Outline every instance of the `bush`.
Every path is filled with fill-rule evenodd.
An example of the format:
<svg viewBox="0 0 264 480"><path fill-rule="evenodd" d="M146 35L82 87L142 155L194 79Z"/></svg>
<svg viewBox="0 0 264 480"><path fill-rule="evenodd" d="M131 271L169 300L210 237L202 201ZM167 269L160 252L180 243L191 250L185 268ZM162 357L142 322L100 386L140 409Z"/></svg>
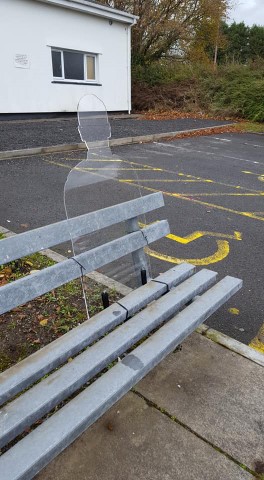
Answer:
<svg viewBox="0 0 264 480"><path fill-rule="evenodd" d="M216 73L209 67L178 62L167 62L163 61L143 67L136 66L133 71L133 107L138 110L161 109L179 109L186 112L202 112L210 115L229 116L243 118L254 121L264 121L264 62L259 60L258 64L246 65L235 65L221 66Z"/></svg>

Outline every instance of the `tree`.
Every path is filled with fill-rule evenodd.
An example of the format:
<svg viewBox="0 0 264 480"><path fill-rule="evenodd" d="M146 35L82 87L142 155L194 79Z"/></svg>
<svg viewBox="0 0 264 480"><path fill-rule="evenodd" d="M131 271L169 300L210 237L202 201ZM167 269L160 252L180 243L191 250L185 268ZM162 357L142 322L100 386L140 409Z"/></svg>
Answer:
<svg viewBox="0 0 264 480"><path fill-rule="evenodd" d="M264 58L264 27L255 25L251 27L246 26L244 22L238 23L233 22L230 26L223 21L221 28L221 33L226 39L226 46L220 50L220 61L230 63L241 63L245 64L258 58Z"/></svg>
<svg viewBox="0 0 264 480"><path fill-rule="evenodd" d="M260 58L264 58L264 27L262 26L253 25L250 30L249 35L249 40L248 38L249 43L250 57L253 60L259 57Z"/></svg>
<svg viewBox="0 0 264 480"><path fill-rule="evenodd" d="M218 61L218 54L219 48L223 48L226 43L226 39L223 34L221 26L224 18L226 18L229 6L229 2L224 0L217 0L211 1L204 0L201 4L201 13L200 20L197 24L193 38L190 44L189 55L190 60L195 61L199 61L203 63L213 63L216 69Z"/></svg>
<svg viewBox="0 0 264 480"><path fill-rule="evenodd" d="M133 0L105 0L102 2L108 5L133 14L139 17L137 24L132 28L132 59L134 63L146 64L159 59L166 55L180 43L187 50L204 22L206 16L209 26L211 19L214 25L216 16L216 24L219 25L219 15L225 14L230 0L216 0L213 2L210 0Z"/></svg>
<svg viewBox="0 0 264 480"><path fill-rule="evenodd" d="M249 42L249 27L246 26L244 22L238 23L233 22L229 27L228 32L228 37L227 35L229 45L226 52L228 57L229 61L241 63L246 63L248 60L250 55Z"/></svg>

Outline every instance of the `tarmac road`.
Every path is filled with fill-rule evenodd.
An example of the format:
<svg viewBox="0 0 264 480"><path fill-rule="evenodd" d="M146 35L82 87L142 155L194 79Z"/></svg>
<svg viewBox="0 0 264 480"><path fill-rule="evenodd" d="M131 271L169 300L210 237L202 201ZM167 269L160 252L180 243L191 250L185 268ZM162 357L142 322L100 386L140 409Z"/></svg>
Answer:
<svg viewBox="0 0 264 480"><path fill-rule="evenodd" d="M232 300L218 311L207 323L217 329L245 343L249 343L256 335L263 322L263 227L264 215L263 192L264 168L263 162L264 136L249 134L225 134L212 136L189 138L167 142L118 147L113 150L123 162L122 182L117 186L120 202L138 194L135 178L136 174L143 195L154 191L164 191L165 209L146 220L151 221L157 218L168 218L172 235L151 247L152 274L156 275L184 259L203 267L218 270L220 278L227 274L244 279L244 288ZM65 181L70 168L77 163L77 159L84 158L85 153L75 153L48 155L0 161L1 176L0 207L0 225L17 232L54 222L65 218L63 202L63 190ZM110 192L103 188L100 193L104 203L112 202ZM65 254L67 247L63 246L60 251Z"/></svg>

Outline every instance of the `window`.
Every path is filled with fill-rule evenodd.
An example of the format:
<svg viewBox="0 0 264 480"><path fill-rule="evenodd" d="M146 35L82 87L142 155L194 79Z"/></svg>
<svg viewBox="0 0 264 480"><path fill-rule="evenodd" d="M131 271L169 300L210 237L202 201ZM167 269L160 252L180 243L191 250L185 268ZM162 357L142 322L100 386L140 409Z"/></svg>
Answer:
<svg viewBox="0 0 264 480"><path fill-rule="evenodd" d="M54 80L69 81L84 83L86 82L93 83L97 83L97 54L92 54L72 51L68 50L52 49L51 52L52 60L53 76Z"/></svg>

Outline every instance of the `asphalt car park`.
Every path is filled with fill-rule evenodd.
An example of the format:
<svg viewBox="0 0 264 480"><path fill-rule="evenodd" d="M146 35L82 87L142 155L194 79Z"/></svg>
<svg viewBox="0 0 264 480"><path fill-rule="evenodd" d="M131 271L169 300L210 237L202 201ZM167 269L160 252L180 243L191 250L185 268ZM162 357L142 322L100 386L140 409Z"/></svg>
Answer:
<svg viewBox="0 0 264 480"><path fill-rule="evenodd" d="M162 190L165 200L165 206L156 217L169 219L171 233L167 238L152 245L149 251L152 273L155 275L184 260L195 264L200 268L216 269L220 277L227 275L236 276L244 280L243 290L210 318L209 325L245 343L250 343L263 323L263 262L262 258L264 210L263 197L264 170L263 166L264 136L249 134L223 134L128 146L114 147L113 152L121 162L120 174L116 180L118 196L120 202L132 197ZM0 225L17 232L54 222L65 218L63 195L64 185L68 174L72 167L86 156L85 152L61 153L1 160L1 182ZM100 194L106 204L113 202L110 191L102 188ZM146 219L147 223L156 220L153 216ZM67 247L62 245L62 253L67 253Z"/></svg>

